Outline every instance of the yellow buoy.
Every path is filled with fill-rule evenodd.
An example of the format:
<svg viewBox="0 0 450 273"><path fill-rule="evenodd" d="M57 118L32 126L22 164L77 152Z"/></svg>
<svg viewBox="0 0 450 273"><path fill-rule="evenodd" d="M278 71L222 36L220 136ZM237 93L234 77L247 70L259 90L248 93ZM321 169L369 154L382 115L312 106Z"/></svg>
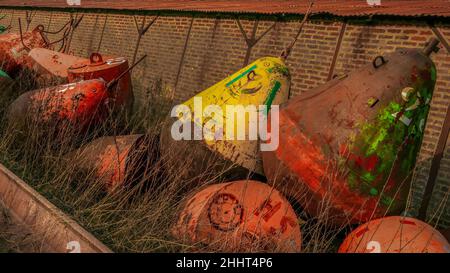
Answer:
<svg viewBox="0 0 450 273"><path fill-rule="evenodd" d="M207 147L206 151L218 155L228 164L232 163L259 174L263 174L262 163L259 151L259 144L258 137L254 138L255 133L255 128L259 128L254 113L258 116L262 106L266 106L267 111L273 106L286 102L289 96L290 82L290 73L282 59L274 57L266 57L257 60L251 64L193 97L182 104L185 110L181 110L174 114L172 110L172 116L177 117L182 124L192 123L194 128L202 128L202 137L195 140L200 140L202 145ZM166 125L165 132L161 140L163 152L167 149L176 147L182 143L193 150L197 149L194 153L186 153L185 156L197 156L199 161L203 161L204 153L199 153L197 145L193 145L191 141L184 139L173 139L173 123ZM198 167L192 166L194 176L209 166ZM204 131L206 127L211 127L209 131ZM172 131L172 137L166 135ZM185 114L187 108L189 113Z"/></svg>

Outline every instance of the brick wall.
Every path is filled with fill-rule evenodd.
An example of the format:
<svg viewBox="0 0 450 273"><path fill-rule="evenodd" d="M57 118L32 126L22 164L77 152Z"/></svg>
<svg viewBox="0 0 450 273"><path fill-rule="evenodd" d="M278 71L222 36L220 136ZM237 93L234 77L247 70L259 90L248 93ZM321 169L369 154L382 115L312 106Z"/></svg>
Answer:
<svg viewBox="0 0 450 273"><path fill-rule="evenodd" d="M183 101L242 67L248 48L244 38L234 18L193 15L187 14L160 16L142 38L138 51L138 57L144 54L148 55L147 60L132 73L137 101L142 102L147 92L152 92L152 86L158 81L162 82L167 90L174 90L176 103ZM342 74L357 68L372 60L374 56L400 48L420 48L434 34L423 21L417 20L406 23L398 21L382 21L375 24L347 23L343 35L333 74ZM288 60L288 65L293 76L291 94L297 95L327 81L339 35L345 22L337 20L315 20L306 24ZM75 55L86 56L100 49L100 53L123 56L132 59L138 35L132 15L128 13L100 13L90 12L84 14L84 19L73 36L70 49ZM443 48L439 53L431 56L438 68L438 78L425 135L413 182L411 214L415 214L420 203L444 120L447 106L450 102L450 54ZM267 29L271 28L252 49L250 53L250 61L269 55L278 55L296 34L299 24L297 19L275 22L269 18L259 17L256 37L260 37ZM450 140L448 140L429 211L429 218L439 217L441 226L450 227L450 203L448 199L450 183ZM52 31L59 29L70 17L70 13L57 10L37 10L34 14L30 29L41 23ZM17 18L25 19L25 10L4 9L0 14L8 15L1 24L12 23L13 31L17 31ZM256 19L242 19L241 23L248 37L251 36ZM436 25L446 39L450 41L450 25ZM141 15L136 18L140 25L145 16ZM154 16L148 15L145 22L149 22Z"/></svg>

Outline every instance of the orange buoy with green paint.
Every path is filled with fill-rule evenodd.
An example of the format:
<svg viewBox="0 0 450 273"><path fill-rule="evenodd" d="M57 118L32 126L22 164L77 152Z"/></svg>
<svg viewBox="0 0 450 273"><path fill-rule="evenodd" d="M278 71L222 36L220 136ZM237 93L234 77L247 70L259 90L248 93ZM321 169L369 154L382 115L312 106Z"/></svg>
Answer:
<svg viewBox="0 0 450 273"><path fill-rule="evenodd" d="M345 225L351 223L363 223L373 218L400 213L404 210L416 161L421 145L436 79L436 68L429 56L437 48L438 40L433 40L423 49L400 49L392 53L374 58L373 62L357 70L297 96L280 108L279 123L279 147L274 151L263 151L264 172L271 183L286 195L295 199L312 215L320 215L326 213L329 217L328 224Z"/></svg>

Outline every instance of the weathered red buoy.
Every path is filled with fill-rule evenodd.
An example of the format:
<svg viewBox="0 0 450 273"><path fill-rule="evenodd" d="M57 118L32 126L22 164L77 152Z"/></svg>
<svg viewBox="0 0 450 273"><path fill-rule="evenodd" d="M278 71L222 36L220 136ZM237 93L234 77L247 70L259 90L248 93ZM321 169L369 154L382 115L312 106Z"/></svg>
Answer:
<svg viewBox="0 0 450 273"><path fill-rule="evenodd" d="M33 48L44 47L48 47L47 39L43 33L43 27L41 24L32 31L23 33L22 38L20 34L14 33L4 34L0 35L0 68L8 74L13 77L29 62L28 55L29 50Z"/></svg>
<svg viewBox="0 0 450 273"><path fill-rule="evenodd" d="M86 80L81 79L72 83L31 91L24 93L11 104L8 117L10 121L20 124L22 124L18 122L32 115L33 121L38 122L52 123L56 126L62 122L69 122L74 129L83 131L91 125L95 126L100 124L110 115L111 111L116 110L117 103L114 92L117 86L124 77L129 77L129 71L142 61L146 56L144 56L131 67L123 71L108 82L102 77Z"/></svg>
<svg viewBox="0 0 450 273"><path fill-rule="evenodd" d="M294 198L312 215L327 214L330 224L362 223L376 217L399 213L404 209L410 186L411 176L420 147L436 79L436 67L428 56L436 47L439 41L433 40L424 50L402 49L388 55L376 57L372 63L347 75L298 96L280 108L279 121L279 146L277 150L262 152L265 174L273 184L286 195Z"/></svg>
<svg viewBox="0 0 450 273"><path fill-rule="evenodd" d="M77 63L84 61L85 63L88 59L75 56L43 48L35 48L30 51L28 55L30 59L30 63L31 69L40 75L47 75L55 77L61 78L67 81L68 75L68 68Z"/></svg>
<svg viewBox="0 0 450 273"><path fill-rule="evenodd" d="M301 234L299 224L295 213L289 203L278 191L263 183L249 180L211 185L198 192L188 199L173 230L174 236L183 241L196 244L201 243L220 250L232 252L237 251L262 251L299 252L301 248Z"/></svg>
<svg viewBox="0 0 450 273"><path fill-rule="evenodd" d="M58 124L61 122L67 121L78 128L83 129L92 124L99 124L108 114L108 96L109 98L107 83L102 79L90 80L56 86L27 92L23 94L11 104L8 117L11 122L18 122L31 116L35 122L41 122Z"/></svg>
<svg viewBox="0 0 450 273"><path fill-rule="evenodd" d="M133 100L133 95L130 72L126 72L129 68L128 61L122 57L104 57L98 53L93 53L88 60L83 60L72 65L68 69L68 78L69 82L76 82L82 80L101 78L108 82L113 80L123 73L125 73L118 82L115 88L112 90L110 103L115 107L131 107Z"/></svg>
<svg viewBox="0 0 450 273"><path fill-rule="evenodd" d="M94 176L101 182L107 192L112 192L117 189L132 185L133 183L142 179L146 169L149 167L150 161L154 156L153 154L154 146L150 140L144 135L129 135L125 136L115 136L103 137L95 140L72 152L65 157L72 159L79 169L89 171L93 171Z"/></svg>
<svg viewBox="0 0 450 273"><path fill-rule="evenodd" d="M390 217L380 218L361 225L350 233L339 248L339 253L450 253L450 245L443 235L438 231L429 225L416 219L402 216L392 216Z"/></svg>

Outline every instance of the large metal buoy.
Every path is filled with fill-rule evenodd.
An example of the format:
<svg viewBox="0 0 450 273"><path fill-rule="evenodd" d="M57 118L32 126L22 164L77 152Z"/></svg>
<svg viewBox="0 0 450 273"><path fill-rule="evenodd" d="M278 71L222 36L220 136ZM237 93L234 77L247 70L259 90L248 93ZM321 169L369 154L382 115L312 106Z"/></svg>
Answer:
<svg viewBox="0 0 450 273"><path fill-rule="evenodd" d="M116 190L132 186L146 177L146 172L155 161L157 157L155 148L157 144L153 143L154 139L144 135L129 135L125 136L112 136L99 138L68 154L66 158L76 165L78 169L88 172L92 172L93 177L97 179L105 190L110 193Z"/></svg>
<svg viewBox="0 0 450 273"><path fill-rule="evenodd" d="M301 248L301 234L298 220L294 211L287 200L276 190L267 185L260 182L248 180L211 185L204 188L189 198L186 202L173 229L173 234L179 239L190 244L198 245L229 252L242 251L246 252L261 251L299 252Z"/></svg>
<svg viewBox="0 0 450 273"><path fill-rule="evenodd" d="M49 46L48 41L43 31L43 26L39 24L34 30L27 32L23 33L23 35L15 33L12 33L0 35L0 68L12 77L15 77L16 74L22 70L25 66L29 64L28 53L31 49L36 48L46 48Z"/></svg>
<svg viewBox="0 0 450 273"><path fill-rule="evenodd" d="M215 129L223 138L206 139L203 135L202 140L195 140L195 136L190 140L174 140L171 132L174 121L167 122L161 137L161 147L163 155L174 151L181 160L177 160L181 164L186 164L184 159L188 158L192 161L184 176L188 179L196 177L206 171L214 170L219 173L227 169L239 178L245 178L249 171L259 174L263 173L258 140L249 140L249 116L239 116L239 114L232 116L227 116L227 107L232 106L242 107L253 106L258 109L260 105L265 106L269 109L273 105L278 105L287 101L290 87L290 76L288 68L280 58L266 57L258 60L209 88L183 103L193 114L197 109L201 112L212 106L218 106L223 113L210 118L202 117L198 118L193 115L181 115L174 119L201 129L208 119L215 121L222 120L222 125L218 125ZM239 134L237 130L238 122L242 121L246 128L243 139L227 139L227 123L234 120L234 126L230 125L234 131L235 137ZM209 162L211 158L215 160L214 164ZM201 105L197 105L200 100ZM165 158L173 158L169 156Z"/></svg>
<svg viewBox="0 0 450 273"><path fill-rule="evenodd" d="M23 94L11 104L8 115L10 122L20 124L28 118L31 118L35 124L44 123L56 126L68 122L73 129L83 131L90 126L96 126L101 124L110 115L112 111L116 110L115 106L118 106L116 98L117 85L120 83L123 77L129 77L129 71L132 69L146 57L145 55L131 67L121 72L116 78L112 79L108 82L102 77L86 80L80 80L72 83L30 91Z"/></svg>
<svg viewBox="0 0 450 273"><path fill-rule="evenodd" d="M8 116L9 121L19 125L30 117L34 123L51 124L57 125L66 122L80 129L85 129L91 124L99 124L106 118L109 112L108 103L109 94L107 83L102 79L96 79L92 80L84 81L45 88L27 92L18 97L10 106Z"/></svg>
<svg viewBox="0 0 450 273"><path fill-rule="evenodd" d="M29 55L31 69L37 73L38 75L42 75L50 77L55 77L68 82L68 71L70 67L77 63L89 61L88 59L75 56L43 48L35 48L29 51L28 57Z"/></svg>
<svg viewBox="0 0 450 273"><path fill-rule="evenodd" d="M120 57L104 57L98 53L92 53L89 59L79 61L69 67L67 72L69 82L76 82L82 80L87 80L101 78L108 82L113 80L122 74L122 76L116 85L110 97L110 104L117 108L126 107L131 107L133 102L133 93L132 89L131 76L129 72L129 65L127 59Z"/></svg>
<svg viewBox="0 0 450 273"><path fill-rule="evenodd" d="M339 253L450 253L450 245L443 235L437 230L425 223L416 219L402 216L392 216L373 220L360 226L351 232L340 246Z"/></svg>
<svg viewBox="0 0 450 273"><path fill-rule="evenodd" d="M381 217L387 214L398 214L405 208L406 198L409 192L411 178L424 133L425 126L436 79L436 68L429 56L431 52L436 50L438 41L433 39L424 50L414 49L400 49L390 54L376 57L372 63L294 98L280 109L279 126L279 144L278 150L263 152L264 171L270 182L286 195L294 198L312 215L326 214L330 224L342 224L366 222L373 217Z"/></svg>

